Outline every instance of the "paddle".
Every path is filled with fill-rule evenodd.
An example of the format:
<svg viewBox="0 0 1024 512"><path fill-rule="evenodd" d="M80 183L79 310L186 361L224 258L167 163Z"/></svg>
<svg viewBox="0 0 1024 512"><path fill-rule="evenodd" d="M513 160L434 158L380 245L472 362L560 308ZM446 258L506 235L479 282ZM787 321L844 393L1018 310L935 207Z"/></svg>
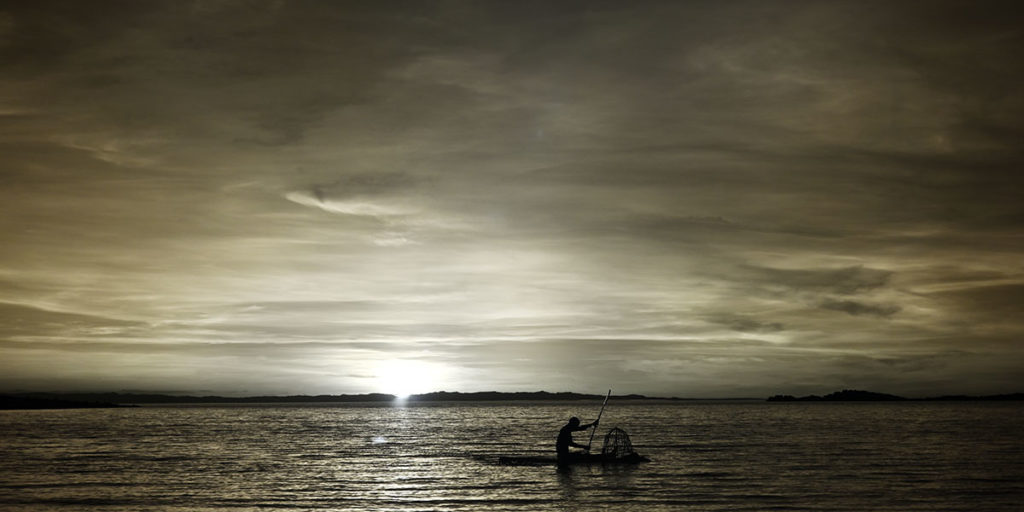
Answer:
<svg viewBox="0 0 1024 512"><path fill-rule="evenodd" d="M608 393L605 398L598 416L594 423L598 423L602 415L609 398L611 394L611 389L609 389ZM596 432L597 427L595 426L592 431L587 447L587 452L589 452L592 444L593 438Z"/></svg>

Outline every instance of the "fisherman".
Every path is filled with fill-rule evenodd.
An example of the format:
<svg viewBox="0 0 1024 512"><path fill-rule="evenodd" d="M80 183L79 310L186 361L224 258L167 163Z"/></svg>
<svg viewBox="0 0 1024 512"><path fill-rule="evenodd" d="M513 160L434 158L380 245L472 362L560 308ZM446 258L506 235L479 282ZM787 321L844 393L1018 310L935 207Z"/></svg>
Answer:
<svg viewBox="0 0 1024 512"><path fill-rule="evenodd" d="M575 443L572 437L572 433L576 431L582 431L592 427L596 429L600 420L597 420L585 426L580 426L580 420L576 417L571 417L566 425L562 427L557 438L556 449L558 460L560 464L568 462L573 457L569 450L570 446L580 448L585 450L589 450L589 446Z"/></svg>

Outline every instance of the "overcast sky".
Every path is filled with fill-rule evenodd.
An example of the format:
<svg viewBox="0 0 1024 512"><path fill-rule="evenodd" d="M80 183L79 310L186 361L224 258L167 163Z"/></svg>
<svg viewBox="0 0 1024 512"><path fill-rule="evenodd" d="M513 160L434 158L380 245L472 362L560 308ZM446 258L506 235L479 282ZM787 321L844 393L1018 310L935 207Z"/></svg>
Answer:
<svg viewBox="0 0 1024 512"><path fill-rule="evenodd" d="M249 394L526 390L639 393L697 397L824 393L850 387L910 395L1023 391L1024 369L1024 19L1016 2L758 2L244 2L240 1L4 2L0 6L0 390L125 390Z"/></svg>

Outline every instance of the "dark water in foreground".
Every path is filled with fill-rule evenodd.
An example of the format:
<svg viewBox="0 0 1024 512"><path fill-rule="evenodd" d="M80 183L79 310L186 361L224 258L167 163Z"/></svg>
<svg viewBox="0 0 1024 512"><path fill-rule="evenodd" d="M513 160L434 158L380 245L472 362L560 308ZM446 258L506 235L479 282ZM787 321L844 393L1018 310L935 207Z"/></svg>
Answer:
<svg viewBox="0 0 1024 512"><path fill-rule="evenodd" d="M577 467L561 473L554 467L498 467L497 456L550 454L556 432L570 414L591 420L600 404L489 404L409 407L217 407L0 412L0 510L166 510L170 511L309 510L488 510L493 511L618 510L1024 510L1024 403L691 403L647 405L610 403L594 445L614 425L628 430L637 449L654 460L636 467ZM587 433L576 433L578 442L586 442Z"/></svg>

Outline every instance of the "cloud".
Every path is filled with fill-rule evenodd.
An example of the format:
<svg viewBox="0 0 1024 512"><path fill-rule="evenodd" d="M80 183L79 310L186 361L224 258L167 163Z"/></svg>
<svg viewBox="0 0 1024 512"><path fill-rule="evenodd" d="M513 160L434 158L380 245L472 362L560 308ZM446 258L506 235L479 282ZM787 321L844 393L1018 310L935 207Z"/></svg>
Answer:
<svg viewBox="0 0 1024 512"><path fill-rule="evenodd" d="M396 217L414 214L417 210L397 203L378 199L358 199L344 200L320 199L322 194L295 191L285 194L285 198L295 203L320 209L332 213L368 217L383 218Z"/></svg>
<svg viewBox="0 0 1024 512"><path fill-rule="evenodd" d="M73 338L112 331L116 332L143 325L139 322L104 316L51 310L36 306L24 304L0 303L0 340L36 336L59 336Z"/></svg>
<svg viewBox="0 0 1024 512"><path fill-rule="evenodd" d="M961 322L974 323L980 328L995 325L1001 325L1018 333L1022 330L1016 323L1015 318L1024 299L1024 284L1013 283L982 286L968 286L950 290L931 293L927 296L935 299L945 310L957 312L958 318Z"/></svg>
<svg viewBox="0 0 1024 512"><path fill-rule="evenodd" d="M900 306L892 305L879 305L867 304L855 301L847 300L827 300L820 304L821 308L829 310L843 312L855 316L868 315L866 316L890 317L901 310Z"/></svg>
<svg viewBox="0 0 1024 512"><path fill-rule="evenodd" d="M721 314L710 317L709 321L726 326L733 330L741 332L753 332L770 333L784 330L783 324L779 322L764 322L756 319L741 315L729 314Z"/></svg>
<svg viewBox="0 0 1024 512"><path fill-rule="evenodd" d="M847 295L879 288L885 286L892 275L892 271L855 266L832 269L786 269L750 266L746 270L750 276L763 283L773 285L779 285L796 289L818 291Z"/></svg>

